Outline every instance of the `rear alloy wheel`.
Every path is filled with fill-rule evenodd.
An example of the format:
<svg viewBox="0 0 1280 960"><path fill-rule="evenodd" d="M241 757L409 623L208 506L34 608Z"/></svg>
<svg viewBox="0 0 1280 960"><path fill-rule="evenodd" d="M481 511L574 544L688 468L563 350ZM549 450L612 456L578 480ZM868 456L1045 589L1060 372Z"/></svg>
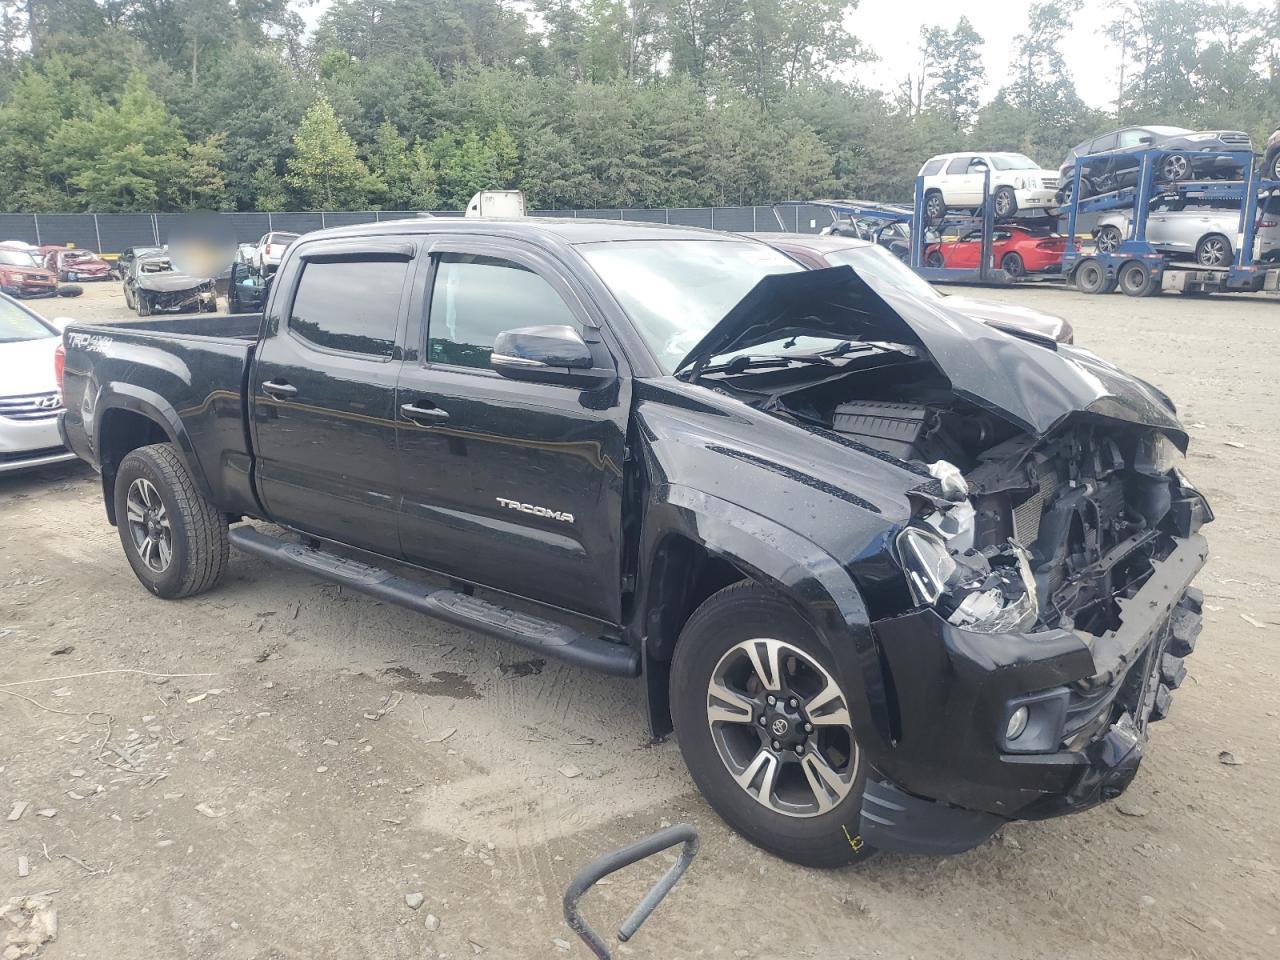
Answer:
<svg viewBox="0 0 1280 960"><path fill-rule="evenodd" d="M926 218L931 225L938 225L945 217L948 210L941 191L934 190L926 194L925 203Z"/></svg>
<svg viewBox="0 0 1280 960"><path fill-rule="evenodd" d="M813 631L786 602L759 585L746 581L721 590L697 609L682 631L672 665L671 703L676 735L690 773L709 803L728 824L753 843L785 859L812 866L838 866L864 859L873 852L858 834L866 767L857 744L848 698Z"/></svg>
<svg viewBox="0 0 1280 960"><path fill-rule="evenodd" d="M994 212L995 216L1002 219L1012 217L1018 212L1018 206L1014 189L1008 186L1000 186L994 194Z"/></svg>
<svg viewBox="0 0 1280 960"><path fill-rule="evenodd" d="M1196 247L1195 254L1197 262L1202 266L1209 267L1220 267L1229 266L1234 258L1230 242L1225 236L1218 234L1211 234L1200 239Z"/></svg>
<svg viewBox="0 0 1280 960"><path fill-rule="evenodd" d="M1191 161L1185 154L1175 153L1167 156L1161 160L1159 170L1161 179L1166 182L1175 182L1190 179L1191 171Z"/></svg>
<svg viewBox="0 0 1280 960"><path fill-rule="evenodd" d="M1107 225L1100 228L1095 235L1095 246L1098 252L1111 253L1117 250L1122 240L1122 234L1118 227L1111 225Z"/></svg>
<svg viewBox="0 0 1280 960"><path fill-rule="evenodd" d="M1080 262L1073 274L1076 288L1083 294L1098 295L1112 292L1115 288L1116 283L1114 278L1109 279L1106 269L1096 258L1086 258Z"/></svg>
<svg viewBox="0 0 1280 960"><path fill-rule="evenodd" d="M125 555L140 582L157 597L172 599L196 594L212 588L221 579L229 559L229 538L226 520L195 488L194 482L172 444L164 443L137 448L125 456L117 470L114 493L115 518Z"/></svg>
<svg viewBox="0 0 1280 960"><path fill-rule="evenodd" d="M1019 254L1015 253L1008 253L1002 259L1000 265L1003 270L1011 277L1015 279L1019 279L1023 278L1028 274L1023 260Z"/></svg>
<svg viewBox="0 0 1280 960"><path fill-rule="evenodd" d="M1280 181L1280 150L1276 150L1269 158L1265 167L1264 176L1271 180Z"/></svg>
<svg viewBox="0 0 1280 960"><path fill-rule="evenodd" d="M1118 274L1118 285L1122 292L1129 296L1136 297L1144 297L1152 295L1157 290L1157 280L1155 275L1146 264L1135 260L1127 263L1122 266Z"/></svg>

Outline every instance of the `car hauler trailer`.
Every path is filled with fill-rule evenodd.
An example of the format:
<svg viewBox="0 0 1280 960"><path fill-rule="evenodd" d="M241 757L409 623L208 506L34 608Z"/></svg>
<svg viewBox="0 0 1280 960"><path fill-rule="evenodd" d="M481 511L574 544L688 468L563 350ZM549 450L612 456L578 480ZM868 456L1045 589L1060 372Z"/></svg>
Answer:
<svg viewBox="0 0 1280 960"><path fill-rule="evenodd" d="M1071 200L1061 208L1067 219L1067 246L1063 261L1063 273L1082 293L1101 294L1119 289L1130 296L1148 296L1165 290L1196 294L1219 292L1280 292L1280 264L1259 262L1256 255L1257 230L1268 198L1280 192L1280 181L1266 179L1248 150L1223 153L1239 164L1244 179L1159 182L1157 176L1161 160L1172 152L1153 148L1137 154L1140 166L1135 186L1081 199L1081 173L1095 156L1082 157L1074 169ZM1239 203L1240 212L1231 263L1217 268L1183 263L1150 242L1146 231L1153 198L1176 195L1186 199ZM1081 214L1099 214L1109 211L1127 211L1127 223L1123 238L1112 250L1082 250L1076 241L1077 222Z"/></svg>

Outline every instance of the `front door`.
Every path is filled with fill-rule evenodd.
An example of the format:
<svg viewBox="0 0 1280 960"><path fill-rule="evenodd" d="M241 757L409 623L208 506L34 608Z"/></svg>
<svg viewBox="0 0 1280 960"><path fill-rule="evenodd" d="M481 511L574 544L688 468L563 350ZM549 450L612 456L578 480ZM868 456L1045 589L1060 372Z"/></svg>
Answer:
<svg viewBox="0 0 1280 960"><path fill-rule="evenodd" d="M621 619L620 602L623 461L629 406L629 379L622 375L609 386L588 391L568 386L510 380L488 367L495 335L506 329L549 324L574 326L598 355L597 367L617 364L573 284L556 264L523 244L461 238L437 243L425 283L430 308L425 329L410 331L410 344L398 386L401 511L400 540L404 559L447 575L614 623Z"/></svg>
<svg viewBox="0 0 1280 960"><path fill-rule="evenodd" d="M380 241L376 244L324 241L304 245L276 281L280 286L250 378L257 487L272 520L306 532L391 556L398 556L395 391L400 359L397 337L403 328L414 247Z"/></svg>

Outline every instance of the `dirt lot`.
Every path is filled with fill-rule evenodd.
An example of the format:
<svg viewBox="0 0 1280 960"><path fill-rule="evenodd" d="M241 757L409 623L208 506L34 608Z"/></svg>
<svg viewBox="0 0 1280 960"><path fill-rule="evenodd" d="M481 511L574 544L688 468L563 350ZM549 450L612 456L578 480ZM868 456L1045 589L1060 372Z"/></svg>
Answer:
<svg viewBox="0 0 1280 960"><path fill-rule="evenodd" d="M1280 569L1276 568L1280 442L1277 430L1280 302L1249 299L1087 297L1051 288L991 293L1069 316L1083 344L1160 385L1177 400L1194 439L1188 469L1218 511L1205 575L1206 627L1170 719L1155 726L1147 761L1124 800L1062 821L1011 825L983 848L945 860L882 856L860 869L825 874L792 866L756 851L724 828L693 789L674 743L647 744L639 685L586 674L240 555L217 591L182 603L156 601L135 582L103 513L95 474L78 464L0 481L0 685L0 714L0 817L18 800L31 803L18 821L0 820L0 898L53 889L60 930L47 958L505 957L588 956L561 921L560 894L575 869L593 855L677 820L697 823L704 850L688 876L621 957L1239 958L1280 956ZM652 862L593 892L586 909L609 931L664 865ZM114 285L50 307L88 320L124 315ZM18 856L30 859L30 877L17 879ZM424 895L420 910L405 905L409 893Z"/></svg>

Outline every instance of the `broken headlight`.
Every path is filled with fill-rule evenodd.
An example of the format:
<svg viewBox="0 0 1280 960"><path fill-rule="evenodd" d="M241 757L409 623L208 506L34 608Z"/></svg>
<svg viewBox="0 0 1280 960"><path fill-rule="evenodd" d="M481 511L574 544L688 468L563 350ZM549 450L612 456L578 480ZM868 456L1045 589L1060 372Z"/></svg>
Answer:
<svg viewBox="0 0 1280 960"><path fill-rule="evenodd" d="M939 507L922 518L920 525L908 526L899 533L896 542L899 560L916 604L930 606L949 623L978 633L1013 632L1030 629L1039 618L1035 582L1026 551L1012 539L1002 546L978 550L974 545L974 509L966 497ZM931 472L938 476L937 465L930 465Z"/></svg>

